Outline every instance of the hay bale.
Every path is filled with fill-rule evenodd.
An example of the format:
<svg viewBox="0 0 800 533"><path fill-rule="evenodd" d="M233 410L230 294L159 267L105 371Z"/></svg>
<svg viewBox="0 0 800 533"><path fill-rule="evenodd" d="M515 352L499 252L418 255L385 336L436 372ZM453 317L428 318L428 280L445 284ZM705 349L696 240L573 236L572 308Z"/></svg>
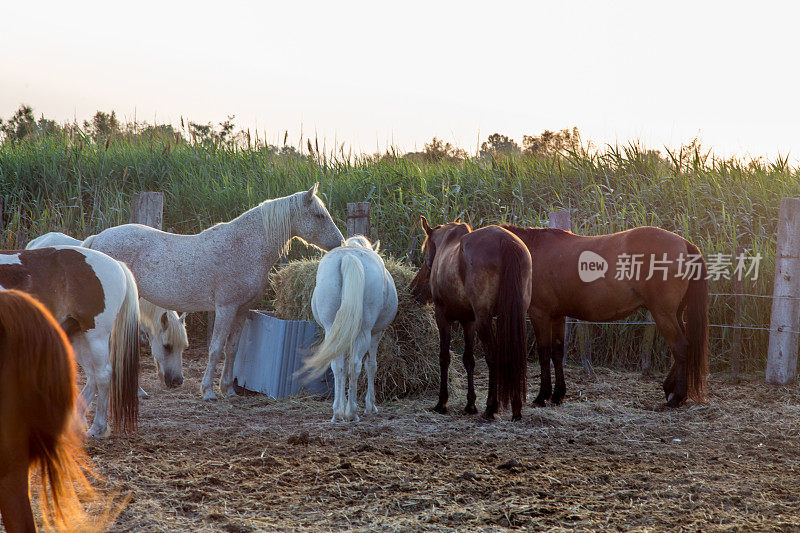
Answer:
<svg viewBox="0 0 800 533"><path fill-rule="evenodd" d="M408 396L430 388L438 388L439 381L438 348L438 332L430 306L422 306L416 302L410 292L409 285L416 273L412 268L391 257L383 257L388 270L394 279L398 295L398 311L395 320L386 331L379 345L377 358L378 366L375 385L377 401ZM314 320L311 310L311 299L314 287L319 258L293 261L271 274L270 279L275 298L274 303L276 317L287 320ZM359 383L359 390L362 394L366 387L365 383ZM365 380L366 372L362 372L361 380Z"/></svg>

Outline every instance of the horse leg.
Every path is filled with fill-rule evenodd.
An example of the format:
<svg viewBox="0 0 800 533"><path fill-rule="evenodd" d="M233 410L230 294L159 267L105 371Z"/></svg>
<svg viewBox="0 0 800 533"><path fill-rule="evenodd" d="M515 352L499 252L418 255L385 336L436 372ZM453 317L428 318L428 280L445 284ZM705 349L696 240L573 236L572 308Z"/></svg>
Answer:
<svg viewBox="0 0 800 533"><path fill-rule="evenodd" d="M497 359L496 348L496 344L494 340L494 334L492 329L491 316L487 318L478 318L475 325L478 336L483 346L489 371L487 400L486 409L482 416L488 420L493 420L495 414L498 410L497 389L497 378L496 363Z"/></svg>
<svg viewBox="0 0 800 533"><path fill-rule="evenodd" d="M474 383L474 373L475 361L474 354L475 332L475 322L461 322L464 333L464 338L465 344L463 356L463 363L467 373L468 384L467 401L464 411L465 414L477 414L477 409L475 404L476 398Z"/></svg>
<svg viewBox="0 0 800 533"><path fill-rule="evenodd" d="M439 355L440 369L440 385L439 398L437 404L433 407L433 411L444 414L447 413L447 403L449 398L448 383L448 374L450 359L451 323L447 318L442 310L437 306L435 313L436 321L440 337L440 351Z"/></svg>
<svg viewBox="0 0 800 533"><path fill-rule="evenodd" d="M201 385L204 400L216 400L217 398L213 390L213 380L216 368L224 352L226 341L236 316L236 308L230 307L215 307L215 318L211 342L209 349L209 357L207 367Z"/></svg>
<svg viewBox="0 0 800 533"><path fill-rule="evenodd" d="M345 395L346 376L345 363L345 355L341 354L334 359L331 363L331 368L334 375L334 393L333 414L331 422L335 422L338 420L345 420L345 407L344 405L346 400Z"/></svg>
<svg viewBox="0 0 800 533"><path fill-rule="evenodd" d="M249 307L247 306L238 312L231 327L231 331L229 335L226 349L222 375L220 379L220 390L223 395L227 397L235 397L237 394L233 386L233 375L234 365L243 328Z"/></svg>
<svg viewBox="0 0 800 533"><path fill-rule="evenodd" d="M684 402L687 396L687 361L688 341L675 315L670 313L656 312L651 309L651 314L659 330L673 352L674 362L669 374L663 383L663 387L667 401L668 407L678 407Z"/></svg>
<svg viewBox="0 0 800 533"><path fill-rule="evenodd" d="M108 341L108 333L104 334L95 329L87 332L86 336L91 354L92 362L87 371L87 376L91 371L94 375L94 380L96 384L97 398L94 421L87 434L90 438L104 438L111 432L108 423L108 418L110 387L112 373Z"/></svg>
<svg viewBox="0 0 800 533"><path fill-rule="evenodd" d="M85 426L87 422L86 419L89 407L96 393L96 384L94 378L94 371L92 365L91 349L84 333L80 333L72 336L70 339L76 361L84 371L86 377L86 381L84 387L81 392L82 402L78 402L77 409L79 414Z"/></svg>
<svg viewBox="0 0 800 533"><path fill-rule="evenodd" d="M375 390L374 382L377 369L377 351L380 340L384 332L382 331L376 334L373 334L369 350L369 356L366 367L367 371L367 391L365 399L365 414L375 413L379 412L375 404Z"/></svg>
<svg viewBox="0 0 800 533"><path fill-rule="evenodd" d="M347 420L359 421L357 410L357 385L363 363L363 356L367 351L371 343L371 335L367 333L363 336L359 336L354 344L351 348L348 377L349 383L349 389L345 412L345 416Z"/></svg>
<svg viewBox="0 0 800 533"><path fill-rule="evenodd" d="M563 368L564 352L565 318L562 317L558 320L553 322L552 330L551 360L553 364L556 384L551 399L551 403L555 405L559 405L565 396L566 390Z"/></svg>
<svg viewBox="0 0 800 533"><path fill-rule="evenodd" d="M29 497L29 480L28 469L29 463L26 446L20 446L20 450L15 455L13 461L8 461L12 468L0 477L0 515L2 515L2 522L8 533L25 532L23 533L35 532L36 530Z"/></svg>
<svg viewBox="0 0 800 533"><path fill-rule="evenodd" d="M550 364L552 347L553 325L551 319L531 315L531 320L534 327L539 360L540 364L540 391L532 404L534 406L544 407L552 394L552 388L550 370Z"/></svg>

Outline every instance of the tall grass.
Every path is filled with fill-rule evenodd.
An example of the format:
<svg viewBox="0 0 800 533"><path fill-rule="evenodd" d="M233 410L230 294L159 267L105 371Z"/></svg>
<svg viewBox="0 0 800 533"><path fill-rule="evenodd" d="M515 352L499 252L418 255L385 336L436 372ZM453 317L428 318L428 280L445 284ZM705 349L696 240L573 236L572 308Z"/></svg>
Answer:
<svg viewBox="0 0 800 533"><path fill-rule="evenodd" d="M317 156L287 157L265 150L232 147L116 140L101 146L81 138L45 136L26 142L0 145L0 192L4 207L1 246L15 249L37 235L57 229L80 238L128 220L131 194L147 189L165 193L164 228L186 234L232 218L265 199L289 194L319 182L321 193L338 225L344 229L347 202L368 200L373 203L373 237L381 239L383 249L401 258L421 245L420 214L435 223L461 217L476 226L505 221L530 226L546 225L548 211L569 208L575 233L601 234L649 224L674 231L696 243L704 253L734 253L738 246L762 255L759 280L745 282L745 292L771 294L779 198L799 194L800 176L784 159L773 163L714 159L696 146L682 148L661 157L634 144L597 153L585 149L551 157L515 157L479 160L427 162L391 156L344 158ZM599 364L634 367L638 359L641 326L613 325L594 329L594 359ZM750 370L763 369L767 339L766 331L744 332L744 366ZM712 369L727 369L732 330L712 327ZM763 326L769 323L769 299L744 299L744 323ZM733 297L718 296L710 301L712 324L733 323ZM711 281L711 292L735 292L732 281ZM656 362L666 360L663 344Z"/></svg>

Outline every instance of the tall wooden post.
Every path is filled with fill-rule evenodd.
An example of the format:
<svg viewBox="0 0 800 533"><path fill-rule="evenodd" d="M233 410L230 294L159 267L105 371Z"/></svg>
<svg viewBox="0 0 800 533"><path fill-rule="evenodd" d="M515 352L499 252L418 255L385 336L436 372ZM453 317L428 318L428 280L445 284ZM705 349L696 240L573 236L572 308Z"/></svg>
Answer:
<svg viewBox="0 0 800 533"><path fill-rule="evenodd" d="M134 195L132 200L130 222L147 225L158 229L162 229L164 197L162 192L142 192Z"/></svg>
<svg viewBox="0 0 800 533"><path fill-rule="evenodd" d="M573 331L577 340L582 363L585 371L588 375L593 375L590 332L591 324L585 324L578 325L578 321L567 317L565 326L564 345L564 357L563 362L566 363L570 336ZM571 231L571 222L570 213L567 209L549 213L549 220L548 227ZM576 271L578 267L576 263L575 267Z"/></svg>
<svg viewBox="0 0 800 533"><path fill-rule="evenodd" d="M732 332L731 355L731 372L733 380L738 380L741 367L742 324L742 309L743 277L743 273L736 273L734 280L734 328ZM743 253L743 247L739 246L737 249L737 258Z"/></svg>
<svg viewBox="0 0 800 533"><path fill-rule="evenodd" d="M778 225L774 283L766 373L766 381L771 384L784 385L793 382L797 374L798 335L797 331L800 320L800 198L782 198L780 208Z"/></svg>
<svg viewBox="0 0 800 533"><path fill-rule="evenodd" d="M347 204L347 237L358 235L362 235L370 239L370 202L354 202Z"/></svg>

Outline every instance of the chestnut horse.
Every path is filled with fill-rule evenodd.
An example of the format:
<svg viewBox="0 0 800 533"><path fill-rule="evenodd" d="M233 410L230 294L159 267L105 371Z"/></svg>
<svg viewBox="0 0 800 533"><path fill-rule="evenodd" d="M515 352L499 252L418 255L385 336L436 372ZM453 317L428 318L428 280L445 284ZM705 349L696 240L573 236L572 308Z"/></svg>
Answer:
<svg viewBox="0 0 800 533"><path fill-rule="evenodd" d="M563 359L565 316L587 321L610 321L622 319L642 307L649 310L659 330L672 350L674 363L663 385L668 407L678 407L689 397L697 401L705 401L707 367L708 291L706 264L696 246L674 233L656 227L640 227L608 235L582 236L558 229L520 227L504 224L502 227L520 237L530 250L533 261L533 285L529 315L535 331L541 369L541 389L533 404L543 406L549 400L554 404L561 403L566 391L562 365ZM556 389L551 389L550 366L551 359L555 369ZM607 273L609 267L618 269Z"/></svg>
<svg viewBox="0 0 800 533"><path fill-rule="evenodd" d="M78 530L84 518L78 493L84 498L92 497L94 493L85 475L92 470L83 449L81 425L76 413L77 388L75 363L71 347L64 333L47 309L40 303L21 291L3 289L0 293L0 512L4 526L9 533L36 531L29 495L29 476L32 471L39 469L42 486L39 496L41 512L46 523L53 521L56 527Z"/></svg>
<svg viewBox="0 0 800 533"><path fill-rule="evenodd" d="M459 321L464 331L465 345L463 360L468 376L468 392L465 413L476 413L474 383L474 340L476 331L483 345L489 370L489 389L484 417L492 420L499 406L505 407L511 404L513 420L519 420L526 392L526 332L525 315L530 303L531 283L531 257L523 242L511 233L497 226L489 226L472 231L469 225L457 221L431 228L423 216L420 222L427 235L424 246L425 263L411 284L414 295L423 303L432 299L435 307L435 315L440 337L440 385L439 400L433 410L442 413L447 413L451 328L453 321Z"/></svg>

